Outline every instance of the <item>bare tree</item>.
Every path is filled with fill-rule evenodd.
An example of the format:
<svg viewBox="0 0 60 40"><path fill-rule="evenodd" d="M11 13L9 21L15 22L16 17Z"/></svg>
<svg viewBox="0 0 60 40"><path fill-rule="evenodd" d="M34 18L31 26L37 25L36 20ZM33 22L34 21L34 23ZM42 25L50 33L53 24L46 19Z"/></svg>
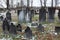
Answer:
<svg viewBox="0 0 60 40"><path fill-rule="evenodd" d="M53 8L53 0L52 1L51 5Z"/></svg>
<svg viewBox="0 0 60 40"><path fill-rule="evenodd" d="M46 1L48 0L44 0L44 7L46 7Z"/></svg>
<svg viewBox="0 0 60 40"><path fill-rule="evenodd" d="M27 7L29 7L29 0L27 0Z"/></svg>
<svg viewBox="0 0 60 40"><path fill-rule="evenodd" d="M9 9L9 0L7 0L7 9Z"/></svg>
<svg viewBox="0 0 60 40"><path fill-rule="evenodd" d="M11 0L11 7L13 7L13 0Z"/></svg>
<svg viewBox="0 0 60 40"><path fill-rule="evenodd" d="M40 0L41 6L42 8L42 0Z"/></svg>
<svg viewBox="0 0 60 40"><path fill-rule="evenodd" d="M2 2L4 2L6 5L6 0L1 0L0 3L1 3L0 6L3 8L5 8Z"/></svg>
<svg viewBox="0 0 60 40"><path fill-rule="evenodd" d="M31 8L33 4L33 0L31 0Z"/></svg>
<svg viewBox="0 0 60 40"><path fill-rule="evenodd" d="M55 7L57 7L57 0L55 0Z"/></svg>
<svg viewBox="0 0 60 40"><path fill-rule="evenodd" d="M23 0L21 0L21 8L23 5Z"/></svg>

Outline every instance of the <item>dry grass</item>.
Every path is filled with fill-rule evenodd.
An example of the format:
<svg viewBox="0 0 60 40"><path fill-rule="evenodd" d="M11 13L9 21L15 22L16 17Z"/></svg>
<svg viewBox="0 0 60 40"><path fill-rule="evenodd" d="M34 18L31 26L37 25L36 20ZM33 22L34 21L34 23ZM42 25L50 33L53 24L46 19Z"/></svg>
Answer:
<svg viewBox="0 0 60 40"><path fill-rule="evenodd" d="M37 29L32 27L31 29L32 29L34 37L36 34L36 38L35 36L36 40L60 40L60 35L54 36L56 35L50 34L48 33L49 34L45 33L41 33L37 31ZM60 26L60 22L55 21L54 23L43 22L42 24L45 25L43 24L47 24L45 28L44 28L46 32L49 30L49 31L54 30L54 26L56 25ZM12 14L12 21L13 21L18 23L18 19L17 14ZM0 21L0 34L2 31L2 23ZM25 24L22 24L22 29L25 30L26 28ZM18 38L12 38L15 40L22 40L24 39ZM32 19L34 20L38 19L38 16L36 16ZM23 35L25 33L19 33L19 34ZM16 16L13 16L14 15Z"/></svg>

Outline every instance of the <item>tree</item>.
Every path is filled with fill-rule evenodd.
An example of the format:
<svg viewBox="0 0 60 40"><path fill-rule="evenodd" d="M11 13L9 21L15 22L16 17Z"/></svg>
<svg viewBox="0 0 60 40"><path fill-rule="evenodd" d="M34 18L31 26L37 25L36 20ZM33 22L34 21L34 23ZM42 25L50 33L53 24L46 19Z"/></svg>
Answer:
<svg viewBox="0 0 60 40"><path fill-rule="evenodd" d="M0 7L2 8L6 8L6 0L0 0Z"/></svg>
<svg viewBox="0 0 60 40"><path fill-rule="evenodd" d="M7 0L7 9L9 9L9 0Z"/></svg>
<svg viewBox="0 0 60 40"><path fill-rule="evenodd" d="M44 0L44 7L42 4L42 0L40 0L41 6L41 8L39 10L39 21L42 22L46 21L46 8L45 10L46 6L46 0Z"/></svg>

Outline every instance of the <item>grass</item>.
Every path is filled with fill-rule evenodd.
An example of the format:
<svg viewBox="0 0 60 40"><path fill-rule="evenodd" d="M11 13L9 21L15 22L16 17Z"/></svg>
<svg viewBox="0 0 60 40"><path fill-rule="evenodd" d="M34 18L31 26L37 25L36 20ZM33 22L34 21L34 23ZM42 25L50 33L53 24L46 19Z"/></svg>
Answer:
<svg viewBox="0 0 60 40"><path fill-rule="evenodd" d="M59 19L55 18L55 20L54 23L49 23L49 22L41 22L41 24L45 25L46 27L44 28L45 29L45 32L51 31L51 30L54 30L54 28L55 26L60 26L60 22L57 21ZM34 36L37 36L35 37L36 38L36 40L40 38L41 39L43 40L44 39L44 40L49 40L47 39L47 33L42 33L40 34L40 32L37 32L37 28L33 28L32 26L31 29L34 32L35 31L37 32L35 35L33 32ZM17 14L14 14L15 16L12 15L12 21L17 22L16 26L18 24L18 17L17 17ZM38 15L35 15L32 20L33 20L35 21L39 19L39 16ZM57 35L57 36L53 37L54 40L60 40L60 35ZM10 36L11 37L11 35L7 35L5 36L5 35L0 34L0 38L3 38L3 37L9 38L8 36ZM22 28L24 30L26 29L26 26L25 25L26 25L26 23L24 23L22 24ZM22 40L21 37L18 38L12 37L13 40ZM2 32L2 27L1 27L2 25L1 24L2 24L2 22L0 22L0 33ZM17 35L18 37L19 35ZM48 33L50 35L50 34ZM39 37L39 36L41 36ZM46 24L46 25L45 24ZM52 34L51 35L52 35ZM23 35L22 35L23 36ZM53 35L54 36L54 35Z"/></svg>

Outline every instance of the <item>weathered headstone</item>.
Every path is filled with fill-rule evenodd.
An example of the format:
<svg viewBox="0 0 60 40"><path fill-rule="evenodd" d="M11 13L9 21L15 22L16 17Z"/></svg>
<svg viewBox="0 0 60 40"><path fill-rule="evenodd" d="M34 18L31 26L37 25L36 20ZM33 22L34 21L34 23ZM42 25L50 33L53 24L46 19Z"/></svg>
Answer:
<svg viewBox="0 0 60 40"><path fill-rule="evenodd" d="M28 9L30 8L26 8L26 13L25 18L26 22L31 22L32 18L32 14L31 10Z"/></svg>
<svg viewBox="0 0 60 40"><path fill-rule="evenodd" d="M6 14L6 16L7 20L11 21L11 13L8 11Z"/></svg>
<svg viewBox="0 0 60 40"><path fill-rule="evenodd" d="M27 28L25 30L25 37L28 39L32 39L32 31L27 25Z"/></svg>
<svg viewBox="0 0 60 40"><path fill-rule="evenodd" d="M60 26L55 26L55 32L60 33Z"/></svg>
<svg viewBox="0 0 60 40"><path fill-rule="evenodd" d="M5 30L9 31L10 25L9 27L9 23L6 18L3 20L2 29L3 27L3 31L7 31Z"/></svg>
<svg viewBox="0 0 60 40"><path fill-rule="evenodd" d="M31 16L30 19L32 23L32 17L34 17L34 10L31 10Z"/></svg>
<svg viewBox="0 0 60 40"><path fill-rule="evenodd" d="M54 20L55 8L51 7L49 7L48 10L48 22L54 22Z"/></svg>
<svg viewBox="0 0 60 40"><path fill-rule="evenodd" d="M25 19L25 14L24 10L18 10L18 19L19 23L24 23Z"/></svg>
<svg viewBox="0 0 60 40"><path fill-rule="evenodd" d="M22 28L21 24L18 24L17 27L17 31L18 31L22 32Z"/></svg>
<svg viewBox="0 0 60 40"><path fill-rule="evenodd" d="M26 22L30 22L30 15L29 17L30 12L27 12L27 13L25 17Z"/></svg>
<svg viewBox="0 0 60 40"><path fill-rule="evenodd" d="M38 23L32 23L31 26L38 26Z"/></svg>
<svg viewBox="0 0 60 40"><path fill-rule="evenodd" d="M0 20L3 21L3 16L0 16Z"/></svg>
<svg viewBox="0 0 60 40"><path fill-rule="evenodd" d="M33 11L32 11L27 8L25 9L27 10L18 10L18 18L20 23L24 23L24 22L28 23L32 21L32 15Z"/></svg>
<svg viewBox="0 0 60 40"><path fill-rule="evenodd" d="M44 26L43 28L42 24L39 24L37 28L38 28L38 31L43 32L44 32Z"/></svg>
<svg viewBox="0 0 60 40"><path fill-rule="evenodd" d="M46 10L43 6L39 11L39 21L42 22L46 21Z"/></svg>
<svg viewBox="0 0 60 40"><path fill-rule="evenodd" d="M14 24L12 23L11 23L9 32L12 34L17 34L16 28Z"/></svg>
<svg viewBox="0 0 60 40"><path fill-rule="evenodd" d="M59 22L60 20L60 8L58 14Z"/></svg>

